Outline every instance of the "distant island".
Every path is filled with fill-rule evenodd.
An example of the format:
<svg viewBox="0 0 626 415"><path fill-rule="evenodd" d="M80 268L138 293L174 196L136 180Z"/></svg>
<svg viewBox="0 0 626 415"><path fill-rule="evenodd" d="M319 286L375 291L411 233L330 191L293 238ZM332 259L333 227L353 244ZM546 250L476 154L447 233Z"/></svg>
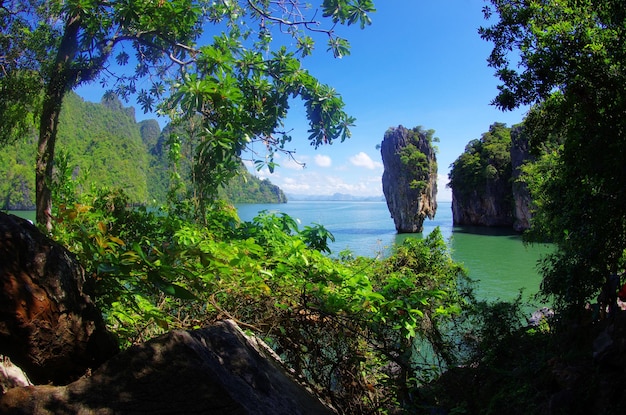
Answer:
<svg viewBox="0 0 626 415"><path fill-rule="evenodd" d="M287 199L290 201L363 201L374 202L385 201L384 195L374 196L356 196L347 194L339 193L335 193L331 195L311 195L291 194L287 194Z"/></svg>

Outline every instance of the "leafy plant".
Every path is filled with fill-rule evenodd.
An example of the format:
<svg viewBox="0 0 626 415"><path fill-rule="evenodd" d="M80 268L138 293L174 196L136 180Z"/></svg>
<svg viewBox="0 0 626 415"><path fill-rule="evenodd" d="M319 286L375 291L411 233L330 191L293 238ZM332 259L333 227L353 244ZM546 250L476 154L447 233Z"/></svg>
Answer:
<svg viewBox="0 0 626 415"><path fill-rule="evenodd" d="M440 233L435 231L424 240L409 239L387 259L354 258L341 261L324 255L333 236L320 225L299 229L295 220L286 215L261 214L248 224L240 222L231 207L217 204L207 211L206 226L162 211L129 208L123 192L101 191L91 195L84 195L79 203L64 205L57 214L56 237L77 254L87 271L88 284L109 325L126 345L138 342L169 329L198 327L222 318L230 318L265 339L297 373L305 377L321 395L346 412L384 411L399 406L412 406L411 388L426 381L454 361L450 347L442 334L447 322L464 308L465 299L458 289L464 274L462 268L452 261ZM420 355L426 344L432 353Z"/></svg>
<svg viewBox="0 0 626 415"><path fill-rule="evenodd" d="M457 196L464 199L478 198L486 196L489 188L494 186L504 190L503 194L512 195L512 174L510 150L511 146L511 129L500 123L496 123L490 126L489 131L483 134L480 139L474 139L467 144L463 153L452 163L449 175L450 183L449 185Z"/></svg>
<svg viewBox="0 0 626 415"><path fill-rule="evenodd" d="M527 1L492 0L484 12L493 24L480 30L481 36L494 44L489 60L501 82L494 104L503 109L510 109L523 105L533 105L524 127L536 154L546 149L550 154L534 172L546 175L528 178L533 199L538 201L534 224L541 238L548 238L556 243L557 250L543 265L543 294L554 297L559 307L577 313L583 312L585 303L598 292L608 276L622 266L626 247L626 216L623 208L626 204L624 158L626 101L624 91L626 76L625 16L622 2Z"/></svg>

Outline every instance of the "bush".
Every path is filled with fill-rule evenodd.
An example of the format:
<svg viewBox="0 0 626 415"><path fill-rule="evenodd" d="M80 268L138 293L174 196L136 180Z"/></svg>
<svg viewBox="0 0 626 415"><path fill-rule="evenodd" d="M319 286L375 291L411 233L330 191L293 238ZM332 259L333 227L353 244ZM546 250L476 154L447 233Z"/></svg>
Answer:
<svg viewBox="0 0 626 415"><path fill-rule="evenodd" d="M465 274L463 269L452 261L440 232L434 231L425 239L407 239L388 259L347 258L343 261L324 255L333 236L320 225L299 230L296 222L286 215L277 216L262 213L250 223L241 223L232 208L223 204L212 205L201 225L161 211L128 207L124 196L121 192L103 191L82 198L80 203L59 206L56 237L77 254L87 271L89 285L111 329L117 333L123 345L129 345L173 328L194 328L225 318L233 319L242 327L265 339L291 367L337 408L346 413L384 412L414 406L411 390L434 376L455 359L442 331L446 325L465 305L466 300L458 291Z"/></svg>

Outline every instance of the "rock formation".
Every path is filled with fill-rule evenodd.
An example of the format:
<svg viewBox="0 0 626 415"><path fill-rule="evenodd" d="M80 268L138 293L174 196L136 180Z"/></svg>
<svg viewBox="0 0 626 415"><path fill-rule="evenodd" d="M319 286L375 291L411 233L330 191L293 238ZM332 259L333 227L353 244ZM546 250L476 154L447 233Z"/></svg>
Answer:
<svg viewBox="0 0 626 415"><path fill-rule="evenodd" d="M506 227L512 226L513 222L511 207L510 191L503 192L500 183L492 183L484 188L482 194L475 190L469 198L459 197L453 190L452 197L452 205L453 221L454 225L469 226Z"/></svg>
<svg viewBox="0 0 626 415"><path fill-rule="evenodd" d="M480 139L471 141L466 148L464 153L453 163L450 175L452 194L452 202L453 224L460 225L498 227L512 227L519 232L530 227L530 195L524 183L518 180L521 173L520 168L529 158L528 142L524 136L522 127L507 128L504 124L496 123Z"/></svg>
<svg viewBox="0 0 626 415"><path fill-rule="evenodd" d="M64 387L42 386L10 389L0 400L0 413L12 414L50 415L55 414L144 414L148 413L171 414L258 414L277 415L334 414L332 410L292 378L279 362L271 350L260 341L246 336L232 321L222 321L213 326L189 332L174 331L123 352L111 359L92 374Z"/></svg>
<svg viewBox="0 0 626 415"><path fill-rule="evenodd" d="M402 126L387 130L381 145L381 153L384 166L384 172L382 178L382 186L389 210L394 221L396 230L401 233L408 233L423 232L423 223L426 217L432 219L435 215L437 207L436 199L437 189L437 168L435 152L431 142L433 131L424 131L419 127L409 130Z"/></svg>
<svg viewBox="0 0 626 415"><path fill-rule="evenodd" d="M513 228L519 232L526 230L530 227L532 199L526 184L518 180L521 174L521 166L525 163L532 159L530 152L528 139L523 133L523 129L520 125L511 129L511 150L512 182L512 193L514 204L514 219Z"/></svg>
<svg viewBox="0 0 626 415"><path fill-rule="evenodd" d="M83 291L84 271L70 252L41 233L36 227L26 220L0 212L0 354L7 356L27 373L34 383L64 383L78 378L88 369L96 367L117 352L117 344L107 331L100 313L91 300Z"/></svg>
<svg viewBox="0 0 626 415"><path fill-rule="evenodd" d="M0 355L0 395L4 394L10 389L22 386L32 386L32 384L23 370L12 363L8 357Z"/></svg>

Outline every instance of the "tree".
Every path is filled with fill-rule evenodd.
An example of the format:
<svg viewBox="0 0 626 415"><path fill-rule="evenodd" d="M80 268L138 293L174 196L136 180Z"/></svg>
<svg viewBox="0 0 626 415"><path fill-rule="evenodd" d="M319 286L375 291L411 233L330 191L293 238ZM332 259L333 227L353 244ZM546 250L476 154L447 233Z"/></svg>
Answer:
<svg viewBox="0 0 626 415"><path fill-rule="evenodd" d="M512 172L510 152L511 144L511 129L502 123L494 123L490 127L488 132L482 134L481 138L472 140L466 145L465 150L452 164L449 175L450 185L456 196L465 200L476 197L486 197L490 187L500 189L502 194L510 195L511 177Z"/></svg>
<svg viewBox="0 0 626 415"><path fill-rule="evenodd" d="M253 139L264 140L270 152L269 165L273 168L272 152L276 149L282 150L291 137L276 130L287 111L289 98L299 96L304 100L311 127L309 140L316 146L348 137L353 119L343 112L343 102L333 89L320 83L300 66L296 53L303 58L313 50L314 42L309 34L318 33L327 37L330 50L337 56L347 55L349 46L346 40L335 35L335 25L359 23L363 27L370 23L368 14L374 10L371 0L325 0L315 7L299 1L252 2L248 0L211 2L189 0L112 2L79 0L49 2L25 0L0 2L1 41L3 50L0 60L1 116L8 121L2 128L4 137L15 137L28 124L22 114L36 114L39 131L38 155L36 169L37 221L50 229L52 224L50 188L59 115L65 94L79 85L98 79L124 98L136 95L144 110L152 110L160 102L162 112L203 115L206 138L198 153L200 162L206 162L202 175L206 180L205 193L209 193L224 180L236 165L233 158ZM285 32L296 39L297 50L278 49L269 54L273 34ZM210 26L220 33L212 39L212 44L198 46L200 37ZM148 87L142 87L140 81L149 76ZM134 65L134 71L125 70L126 65ZM330 26L323 28L322 18Z"/></svg>
<svg viewBox="0 0 626 415"><path fill-rule="evenodd" d="M626 244L626 168L626 153L622 150L626 144L626 45L623 40L626 33L626 12L621 1L536 1L492 0L492 7L484 8L487 19L497 12L500 21L480 30L482 37L495 43L488 63L495 68L502 84L494 105L506 110L525 104L534 105L524 125L535 149L542 149L547 154L534 171L543 174L529 177L533 199L540 202L533 226L556 241L557 249L543 265L544 280L542 286L544 294L556 296L557 304L579 308L603 283L608 273L615 272L623 263Z"/></svg>
<svg viewBox="0 0 626 415"><path fill-rule="evenodd" d="M425 190L428 184L429 180L433 173L436 174L437 168L435 161L431 167L428 157L414 144L419 142L421 136L425 137L426 140L431 146L433 141L438 142L438 138L434 136L435 131L431 129L425 131L420 125L409 131L409 143L404 147L399 150L400 160L407 173L407 176L411 178L410 184L410 188L421 191Z"/></svg>

